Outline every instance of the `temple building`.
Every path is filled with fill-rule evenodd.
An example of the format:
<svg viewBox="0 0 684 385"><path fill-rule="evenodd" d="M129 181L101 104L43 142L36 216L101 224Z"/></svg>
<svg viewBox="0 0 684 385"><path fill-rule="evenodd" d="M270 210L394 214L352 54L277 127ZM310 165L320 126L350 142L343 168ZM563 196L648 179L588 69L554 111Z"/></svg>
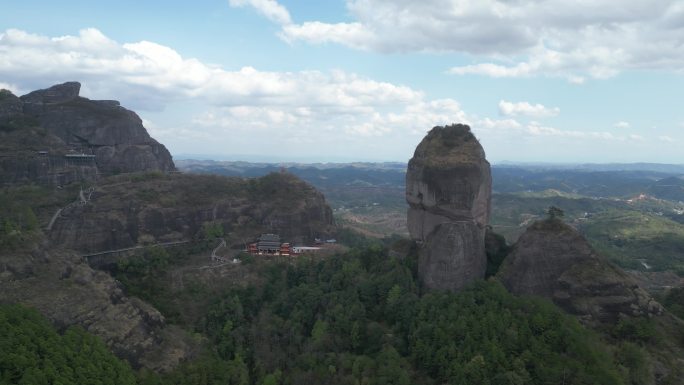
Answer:
<svg viewBox="0 0 684 385"><path fill-rule="evenodd" d="M259 239L257 243L257 247L258 253L263 254L279 254L281 248L280 237L275 234L262 234Z"/></svg>

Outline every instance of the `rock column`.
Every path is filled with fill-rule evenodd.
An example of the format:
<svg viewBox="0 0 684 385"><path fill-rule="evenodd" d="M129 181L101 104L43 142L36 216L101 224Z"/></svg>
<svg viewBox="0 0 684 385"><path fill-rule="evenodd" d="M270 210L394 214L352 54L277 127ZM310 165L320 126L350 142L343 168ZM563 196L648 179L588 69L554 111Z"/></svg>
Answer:
<svg viewBox="0 0 684 385"><path fill-rule="evenodd" d="M491 192L491 172L482 147L466 125L435 126L416 148L413 158L409 162L406 178L406 198L409 205L408 216L408 227L411 237L420 244L419 275L426 288L456 291L473 281L484 277L486 262L484 238L490 212Z"/></svg>

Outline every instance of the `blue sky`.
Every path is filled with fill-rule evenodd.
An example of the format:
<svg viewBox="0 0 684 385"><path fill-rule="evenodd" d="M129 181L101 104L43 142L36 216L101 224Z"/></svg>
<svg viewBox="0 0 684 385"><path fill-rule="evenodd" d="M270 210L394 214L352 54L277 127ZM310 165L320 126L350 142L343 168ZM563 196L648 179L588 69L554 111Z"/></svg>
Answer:
<svg viewBox="0 0 684 385"><path fill-rule="evenodd" d="M0 86L20 94L69 80L82 81L82 96L94 99L116 99L140 115L149 131L175 154L196 154L225 159L261 159L291 161L407 160L424 134L434 125L463 122L471 125L491 161L596 162L641 162L684 163L684 152L678 150L684 140L684 1L599 0L589 1L404 0L280 1L275 0L60 2L25 0L4 4L0 19Z"/></svg>

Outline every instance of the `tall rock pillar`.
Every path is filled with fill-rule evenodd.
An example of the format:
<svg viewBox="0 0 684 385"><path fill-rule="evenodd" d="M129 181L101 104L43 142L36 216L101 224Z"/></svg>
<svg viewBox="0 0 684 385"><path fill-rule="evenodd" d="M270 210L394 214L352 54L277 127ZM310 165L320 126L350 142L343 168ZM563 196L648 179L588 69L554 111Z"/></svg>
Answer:
<svg viewBox="0 0 684 385"><path fill-rule="evenodd" d="M413 158L409 162L406 177L406 198L409 205L408 214L408 227L411 237L420 244L419 275L426 288L456 291L473 281L484 277L486 266L486 258L484 242L485 230L489 220L491 199L491 171L483 149L467 125L435 126L416 148Z"/></svg>

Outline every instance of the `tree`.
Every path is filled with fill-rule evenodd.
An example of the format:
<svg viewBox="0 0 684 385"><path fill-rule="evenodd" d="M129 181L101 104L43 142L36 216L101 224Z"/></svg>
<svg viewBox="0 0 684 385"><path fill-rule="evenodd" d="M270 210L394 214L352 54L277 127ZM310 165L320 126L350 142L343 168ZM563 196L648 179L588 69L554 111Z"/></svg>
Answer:
<svg viewBox="0 0 684 385"><path fill-rule="evenodd" d="M559 219L563 217L565 212L561 209L555 206L550 206L547 211L547 213L549 217L549 219Z"/></svg>

